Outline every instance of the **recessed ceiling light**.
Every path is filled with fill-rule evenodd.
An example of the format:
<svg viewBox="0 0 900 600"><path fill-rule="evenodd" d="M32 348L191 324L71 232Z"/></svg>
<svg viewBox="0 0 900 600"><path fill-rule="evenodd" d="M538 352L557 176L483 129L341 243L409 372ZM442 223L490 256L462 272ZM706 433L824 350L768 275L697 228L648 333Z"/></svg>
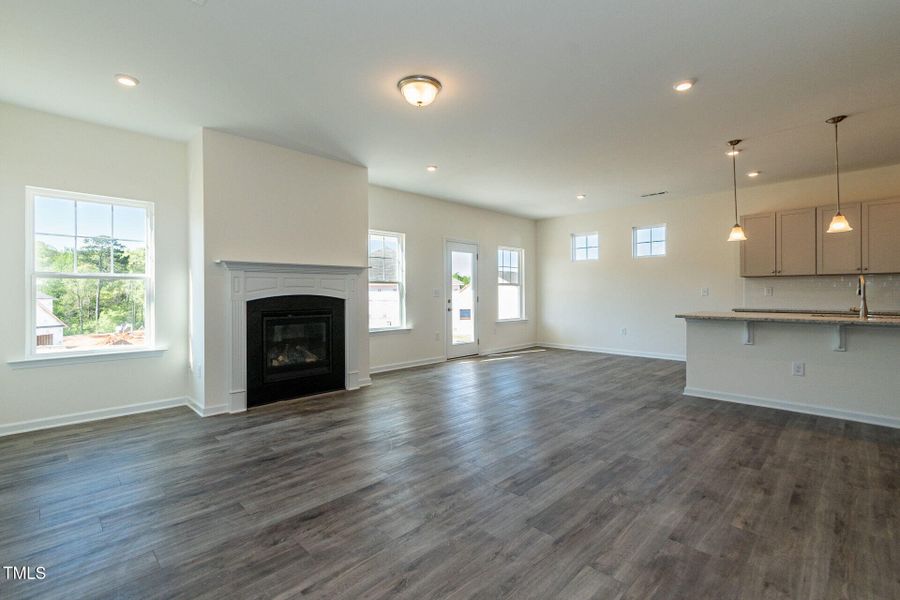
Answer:
<svg viewBox="0 0 900 600"><path fill-rule="evenodd" d="M586 198L586 194L577 194L576 197L577 200L583 200Z"/></svg>
<svg viewBox="0 0 900 600"><path fill-rule="evenodd" d="M748 178L749 177L754 178L759 176L761 172L759 171L751 171L747 173Z"/></svg>
<svg viewBox="0 0 900 600"><path fill-rule="evenodd" d="M438 169L437 165L428 165L425 167L427 172L436 172Z"/></svg>
<svg viewBox="0 0 900 600"><path fill-rule="evenodd" d="M733 149L726 152L726 156L733 157L731 156L736 156L743 150L734 148Z"/></svg>
<svg viewBox="0 0 900 600"><path fill-rule="evenodd" d="M115 81L119 84L124 87L133 88L137 86L140 82L136 77L126 74L120 74L115 75Z"/></svg>
<svg viewBox="0 0 900 600"><path fill-rule="evenodd" d="M404 78L399 81L397 86L403 96L408 103L419 108L430 105L435 99L442 88L442 84L436 79L430 76L424 75L412 75Z"/></svg>
<svg viewBox="0 0 900 600"><path fill-rule="evenodd" d="M673 86L673 89L678 92L686 92L690 90L695 84L697 80L689 79L676 82Z"/></svg>

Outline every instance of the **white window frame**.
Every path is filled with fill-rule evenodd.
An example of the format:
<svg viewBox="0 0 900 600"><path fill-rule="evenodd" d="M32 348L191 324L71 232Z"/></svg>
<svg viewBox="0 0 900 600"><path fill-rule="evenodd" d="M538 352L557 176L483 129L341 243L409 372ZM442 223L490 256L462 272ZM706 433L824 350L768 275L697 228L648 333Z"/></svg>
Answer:
<svg viewBox="0 0 900 600"><path fill-rule="evenodd" d="M372 283L395 283L399 284L400 292L400 324L394 327L372 328L368 329L370 333L388 332L401 330L408 330L406 315L406 263L405 258L406 254L405 233L391 231L370 229L367 234L367 240L366 244L367 252L367 262L368 264L369 242L370 236L375 235L396 237L399 238L399 246L400 252L398 270L399 281L370 281L367 274L367 290ZM367 304L367 320L368 318L368 302Z"/></svg>
<svg viewBox="0 0 900 600"><path fill-rule="evenodd" d="M508 246L498 246L498 256L497 273L500 274L499 253L502 251L514 252L518 254L518 284L509 284L497 283L497 322L508 322L523 321L527 320L526 314L525 293L525 267L524 263L525 257L525 249ZM520 316L517 318L511 318L503 319L499 317L499 288L506 287L519 287L519 292Z"/></svg>
<svg viewBox="0 0 900 600"><path fill-rule="evenodd" d="M636 226L632 228L632 255L634 259L657 258L666 257L668 249L668 237L667 224L664 223L646 226ZM651 254L643 255L638 255L637 250L638 245L637 236L639 230L651 230L651 240L650 244ZM666 250L661 254L652 254L652 243L661 241L666 243ZM652 230L656 228L663 228L666 236L661 240L654 240L652 236Z"/></svg>
<svg viewBox="0 0 900 600"><path fill-rule="evenodd" d="M572 262L586 262L599 260L599 234L596 230L592 232L576 233L571 233L571 239L570 254ZM582 259L576 258L576 248L582 248L576 245L578 237L582 237L586 238L585 244L586 258ZM597 258L589 258L587 251L592 248L597 248ZM597 246L591 246L588 240L590 236L596 236L597 240Z"/></svg>
<svg viewBox="0 0 900 600"><path fill-rule="evenodd" d="M64 362L67 358L82 357L94 357L119 354L124 355L147 352L155 353L165 349L156 347L155 290L155 249L154 202L128 199L30 186L26 186L27 208L25 270L27 279L26 286L26 361ZM35 269L35 196L48 196L69 200L140 208L146 210L146 240L145 273L70 273L40 272ZM35 332L37 279L44 277L78 279L143 280L145 293L144 326L144 344L140 346L80 349L38 354Z"/></svg>

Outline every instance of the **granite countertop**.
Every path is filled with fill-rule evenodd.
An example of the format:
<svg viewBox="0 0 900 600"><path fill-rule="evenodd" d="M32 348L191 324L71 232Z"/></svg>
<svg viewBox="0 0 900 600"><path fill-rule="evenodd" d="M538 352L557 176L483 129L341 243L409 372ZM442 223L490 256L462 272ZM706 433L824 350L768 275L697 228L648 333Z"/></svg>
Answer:
<svg viewBox="0 0 900 600"><path fill-rule="evenodd" d="M853 315L844 316L832 314L820 315L811 313L785 312L732 312L703 312L683 313L675 314L676 318L682 318L690 320L722 320L752 322L771 322L838 325L884 327L900 327L900 316L871 316L864 321Z"/></svg>

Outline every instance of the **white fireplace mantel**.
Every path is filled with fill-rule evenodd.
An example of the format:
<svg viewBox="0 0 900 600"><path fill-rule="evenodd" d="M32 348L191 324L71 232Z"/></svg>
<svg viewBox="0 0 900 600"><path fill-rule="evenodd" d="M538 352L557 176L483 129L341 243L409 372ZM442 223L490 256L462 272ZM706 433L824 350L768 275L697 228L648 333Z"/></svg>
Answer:
<svg viewBox="0 0 900 600"><path fill-rule="evenodd" d="M273 263L226 260L217 260L217 264L222 265L228 272L226 288L226 389L229 393L229 412L239 412L247 410L246 374L246 305L248 301L270 297L293 295L317 295L345 299L345 387L349 390L357 389L361 386L359 368L359 348L360 336L358 322L359 307L358 280L367 267Z"/></svg>

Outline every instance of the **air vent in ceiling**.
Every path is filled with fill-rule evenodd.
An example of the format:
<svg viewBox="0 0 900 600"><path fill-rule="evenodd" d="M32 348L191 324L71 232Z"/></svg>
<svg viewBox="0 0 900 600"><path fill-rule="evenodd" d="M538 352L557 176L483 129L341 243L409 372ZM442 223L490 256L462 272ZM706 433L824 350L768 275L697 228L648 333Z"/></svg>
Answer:
<svg viewBox="0 0 900 600"><path fill-rule="evenodd" d="M667 191L658 191L660 192L655 192L651 193L643 194L639 197L644 198L645 198L667 194Z"/></svg>

